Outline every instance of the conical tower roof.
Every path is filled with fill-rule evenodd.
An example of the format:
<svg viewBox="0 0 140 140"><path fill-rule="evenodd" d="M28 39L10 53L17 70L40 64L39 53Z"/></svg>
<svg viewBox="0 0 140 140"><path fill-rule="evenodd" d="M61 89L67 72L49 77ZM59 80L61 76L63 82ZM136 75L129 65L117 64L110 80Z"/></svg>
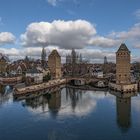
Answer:
<svg viewBox="0 0 140 140"><path fill-rule="evenodd" d="M60 57L60 56L57 50L55 49L51 52L50 56L56 56Z"/></svg>
<svg viewBox="0 0 140 140"><path fill-rule="evenodd" d="M125 43L122 43L119 48L117 52L122 51L126 51L130 52Z"/></svg>

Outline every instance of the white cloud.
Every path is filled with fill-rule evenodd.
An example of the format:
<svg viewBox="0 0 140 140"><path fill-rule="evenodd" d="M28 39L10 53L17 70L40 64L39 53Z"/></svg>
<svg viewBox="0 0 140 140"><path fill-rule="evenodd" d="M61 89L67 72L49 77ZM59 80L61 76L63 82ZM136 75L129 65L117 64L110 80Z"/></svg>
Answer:
<svg viewBox="0 0 140 140"><path fill-rule="evenodd" d="M60 20L56 20L50 23L48 22L41 22L31 23L27 28L25 33L21 35L21 44L24 46L29 47L48 46L52 45L54 46L58 46L59 48L70 49L74 48L76 49L80 49L84 48L88 46L94 46L105 47L105 48L109 47L113 47L120 44L120 41L105 37L97 35L95 26L89 22L85 20L66 21Z"/></svg>
<svg viewBox="0 0 140 140"><path fill-rule="evenodd" d="M136 24L129 29L127 30L129 31L114 32L110 33L108 37L109 37L115 40L121 40L119 41L124 42L128 41L131 46L132 44L132 47L139 48L140 48L140 44L139 46L140 42L140 23L138 23Z"/></svg>
<svg viewBox="0 0 140 140"><path fill-rule="evenodd" d="M97 37L93 37L89 42L90 45L93 45L102 47L106 48L107 47L111 47L119 45L121 42L120 40L115 40L113 39L100 36L95 36Z"/></svg>
<svg viewBox="0 0 140 140"><path fill-rule="evenodd" d="M49 4L55 7L56 6L60 3L63 3L70 2L75 5L78 6L79 6L81 1L77 0L46 0ZM92 1L89 3L92 4Z"/></svg>
<svg viewBox="0 0 140 140"><path fill-rule="evenodd" d="M4 25L2 17L0 17L0 26Z"/></svg>
<svg viewBox="0 0 140 140"><path fill-rule="evenodd" d="M2 17L0 17L0 26L2 23Z"/></svg>
<svg viewBox="0 0 140 140"><path fill-rule="evenodd" d="M21 52L21 48L0 48L0 53L2 53L8 55L10 59L21 59L25 57L26 55L32 58L39 59L41 58L41 54L42 48L40 47L35 47L37 48L30 47L32 48L22 48L22 50ZM87 59L91 61L89 62L103 62L104 56L107 56L108 60L111 61L115 61L115 53L101 50L99 49L80 49L76 50L77 53L81 53L84 59ZM49 46L51 47L47 47L46 49L47 57L53 49L57 49L58 51L61 56L62 63L66 62L65 61L66 54L71 53L71 50L61 49L57 48L59 47Z"/></svg>
<svg viewBox="0 0 140 140"><path fill-rule="evenodd" d="M137 19L140 19L140 9L138 9L134 12L134 16L135 15Z"/></svg>
<svg viewBox="0 0 140 140"><path fill-rule="evenodd" d="M57 0L47 0L48 3L53 6L56 6L57 2Z"/></svg>
<svg viewBox="0 0 140 140"><path fill-rule="evenodd" d="M1 32L0 35L0 45L11 44L13 44L14 43L16 38L15 37L12 33L8 32Z"/></svg>
<svg viewBox="0 0 140 140"><path fill-rule="evenodd" d="M71 10L67 10L67 13L72 16L76 15L75 11Z"/></svg>
<svg viewBox="0 0 140 140"><path fill-rule="evenodd" d="M88 22L84 20L69 21L57 20L56 22L56 20L51 23L47 22L45 22L33 23L28 26L26 31L25 33L21 35L21 41L23 46L46 46L51 45L56 46L60 46L58 47L68 49L75 48L79 48L77 49L84 48L87 44L88 46L88 42L92 36L96 34L96 30L94 26Z"/></svg>
<svg viewBox="0 0 140 140"><path fill-rule="evenodd" d="M32 58L36 59L40 59L41 57L41 55L42 47L38 47L32 48L34 47L29 48L4 48L0 47L0 53L2 53L8 55L11 60L14 60L21 59L25 58L26 55ZM107 56L108 61L113 62L115 62L115 52L103 50L104 49L89 49L86 48L82 49L77 49L76 51L77 53L81 53L84 59L90 60L90 62L95 63L103 63L104 59L104 56ZM59 53L61 56L62 63L66 62L65 61L66 54L71 53L71 50L61 49L57 48L59 47L52 46L51 46L44 48L46 49L47 57L53 49L57 49ZM140 57L138 56L132 55L132 62L136 61L140 61ZM22 51L20 50L22 49Z"/></svg>

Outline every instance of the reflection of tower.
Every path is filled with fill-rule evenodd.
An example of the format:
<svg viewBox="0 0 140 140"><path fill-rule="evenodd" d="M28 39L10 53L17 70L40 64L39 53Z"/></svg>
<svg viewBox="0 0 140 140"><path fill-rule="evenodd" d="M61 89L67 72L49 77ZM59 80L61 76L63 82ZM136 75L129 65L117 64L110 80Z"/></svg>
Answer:
<svg viewBox="0 0 140 140"><path fill-rule="evenodd" d="M57 92L51 93L51 98L49 99L48 106L53 116L56 116L61 106L61 92L59 91L55 91Z"/></svg>
<svg viewBox="0 0 140 140"><path fill-rule="evenodd" d="M131 97L125 98L116 97L116 102L117 106L116 104L117 110L117 121L119 126L123 128L129 128L131 124Z"/></svg>

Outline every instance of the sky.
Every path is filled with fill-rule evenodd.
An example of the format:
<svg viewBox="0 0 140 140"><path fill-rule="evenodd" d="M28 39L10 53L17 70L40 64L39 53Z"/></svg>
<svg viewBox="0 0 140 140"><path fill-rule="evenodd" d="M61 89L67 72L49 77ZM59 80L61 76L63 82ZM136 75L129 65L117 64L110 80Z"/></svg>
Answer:
<svg viewBox="0 0 140 140"><path fill-rule="evenodd" d="M18 59L23 58L27 55L33 58L39 58L41 51L42 47L45 47L48 55L52 49L57 49L63 58L70 52L73 47L77 52L82 54L85 58L94 62L103 62L104 55L108 57L108 61L115 61L115 53L119 47L121 43L126 43L131 52L132 57L132 61L140 61L140 5L140 0L0 0L0 52L6 54L12 59Z"/></svg>

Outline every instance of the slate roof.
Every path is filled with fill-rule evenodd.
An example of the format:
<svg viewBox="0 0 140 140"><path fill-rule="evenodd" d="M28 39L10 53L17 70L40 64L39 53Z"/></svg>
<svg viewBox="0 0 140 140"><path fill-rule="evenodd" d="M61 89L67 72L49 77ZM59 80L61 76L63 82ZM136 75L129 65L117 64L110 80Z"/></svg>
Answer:
<svg viewBox="0 0 140 140"><path fill-rule="evenodd" d="M60 56L57 50L55 49L54 49L49 56L56 56L60 57Z"/></svg>
<svg viewBox="0 0 140 140"><path fill-rule="evenodd" d="M32 69L28 69L26 73L33 73L31 74L39 73L43 73L39 70L36 69L38 68L33 67Z"/></svg>
<svg viewBox="0 0 140 140"><path fill-rule="evenodd" d="M120 51L126 51L130 52L126 45L124 44L126 43L122 43L119 48L117 52Z"/></svg>

